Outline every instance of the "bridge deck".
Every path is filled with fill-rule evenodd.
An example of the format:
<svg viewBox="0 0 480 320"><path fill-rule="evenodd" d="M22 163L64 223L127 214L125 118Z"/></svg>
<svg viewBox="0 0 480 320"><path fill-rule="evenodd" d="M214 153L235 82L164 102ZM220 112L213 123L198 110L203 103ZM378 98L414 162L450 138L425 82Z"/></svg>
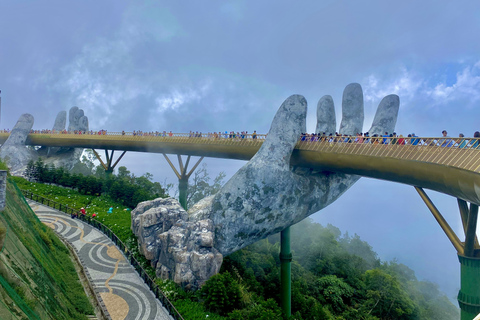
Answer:
<svg viewBox="0 0 480 320"><path fill-rule="evenodd" d="M417 145L408 144L404 145L392 144L356 143L317 141L299 141L292 155L291 164L295 166L307 167L314 170L339 172L362 175L368 177L398 182L439 191L473 203L480 204L480 149L476 148L476 142L472 139L457 141L451 139L451 146L440 147L445 138L414 138L423 141ZM265 135L258 135L257 139L212 138L204 137L193 138L185 134L175 134L171 136L138 136L116 133L106 135L72 134L30 134L26 144L53 147L70 147L175 154L244 160L248 160L260 149ZM7 140L8 134L0 132L0 144ZM468 140L472 143L462 144Z"/></svg>

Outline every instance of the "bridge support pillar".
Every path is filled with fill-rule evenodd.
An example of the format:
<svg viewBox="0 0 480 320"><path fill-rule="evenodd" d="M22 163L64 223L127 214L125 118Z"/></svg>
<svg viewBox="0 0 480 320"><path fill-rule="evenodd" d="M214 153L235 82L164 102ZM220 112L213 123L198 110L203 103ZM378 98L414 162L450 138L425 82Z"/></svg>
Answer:
<svg viewBox="0 0 480 320"><path fill-rule="evenodd" d="M113 149L109 155L108 150L105 150L106 162L106 163L102 160L100 156L96 150L92 149L93 152L97 159L99 160L107 175L107 176L112 174L116 166L123 157L127 151L123 151L119 158L116 161L112 166L114 151Z"/></svg>
<svg viewBox="0 0 480 320"><path fill-rule="evenodd" d="M284 314L288 317L291 315L291 267L292 255L290 249L290 227L288 227L281 232L281 248L280 252L281 272L281 303Z"/></svg>
<svg viewBox="0 0 480 320"><path fill-rule="evenodd" d="M461 320L473 320L480 312L480 258L475 258L458 255L459 260L461 267L461 288L457 297L461 312Z"/></svg>
<svg viewBox="0 0 480 320"><path fill-rule="evenodd" d="M462 242L451 228L422 188L416 186L415 188L457 251L458 256L461 268L461 285L457 298L461 312L461 320L471 320L477 317L480 313L480 247L476 234L479 206L473 203L469 205L465 200L457 199L458 204L466 241Z"/></svg>
<svg viewBox="0 0 480 320"><path fill-rule="evenodd" d="M188 182L188 177L184 176L182 176L179 180L179 201L182 207L186 210L187 210L187 202Z"/></svg>
<svg viewBox="0 0 480 320"><path fill-rule="evenodd" d="M165 158L169 164L179 180L179 201L182 207L187 211L187 202L188 184L188 180L191 175L198 166L204 157L201 157L196 163L191 170L187 174L187 170L191 157L192 156L188 156L184 167L181 155L177 155L179 165L180 173L176 168L166 154L163 154Z"/></svg>

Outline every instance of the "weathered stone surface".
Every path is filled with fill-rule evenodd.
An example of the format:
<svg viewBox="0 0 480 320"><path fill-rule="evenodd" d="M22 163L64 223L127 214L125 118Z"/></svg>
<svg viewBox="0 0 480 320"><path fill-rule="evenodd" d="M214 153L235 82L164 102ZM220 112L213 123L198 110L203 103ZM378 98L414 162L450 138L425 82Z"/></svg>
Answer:
<svg viewBox="0 0 480 320"><path fill-rule="evenodd" d="M393 133L397 119L398 113L398 107L400 103L398 96L393 94L387 96L383 98L378 107L373 121L372 126L369 132L371 137L374 134L383 135L384 132Z"/></svg>
<svg viewBox="0 0 480 320"><path fill-rule="evenodd" d="M33 126L34 120L33 116L30 114L22 114L12 130L9 137L0 149L0 156L7 164L13 174L20 173L30 160L36 160L37 156L35 151L26 147L25 142L29 133Z"/></svg>
<svg viewBox="0 0 480 320"><path fill-rule="evenodd" d="M85 131L85 132L89 130L89 128L88 117L84 116L82 116L78 121L78 128L77 130Z"/></svg>
<svg viewBox="0 0 480 320"><path fill-rule="evenodd" d="M331 134L335 134L336 126L336 118L335 114L334 101L330 95L324 95L319 101L317 105L317 120L316 133L322 134L324 131L327 135Z"/></svg>
<svg viewBox="0 0 480 320"><path fill-rule="evenodd" d="M57 115L53 128L54 131L59 132L64 130L66 126L66 118L67 114L66 111L60 111Z"/></svg>
<svg viewBox="0 0 480 320"><path fill-rule="evenodd" d="M160 199L140 203L132 212L132 230L139 240L139 249L157 270L157 275L163 278L169 278L181 285L191 289L197 289L210 277L219 271L223 257L213 246L214 242L214 226L212 221L208 219L202 220L188 221L188 214L180 205L178 201L172 198Z"/></svg>
<svg viewBox="0 0 480 320"><path fill-rule="evenodd" d="M5 159L11 170L12 174L18 175L22 175L25 170L26 166L30 160L36 161L39 156L44 157L44 162L49 165L53 165L56 167L64 167L68 170L72 169L80 160L83 150L79 148L51 148L43 147L36 151L26 147L25 142L29 133L33 126L34 120L33 116L29 114L24 114L19 119L12 131L10 136L0 149L0 158ZM88 131L88 118L84 115L84 111L74 106L70 111L69 119L71 119L70 127L74 130L79 130ZM58 132L65 129L66 121L66 112L61 110L56 117L53 129Z"/></svg>
<svg viewBox="0 0 480 320"><path fill-rule="evenodd" d="M69 112L69 122L68 131L73 131L77 130L88 131L88 118L84 115L84 111L83 110L78 108L79 107L72 107Z"/></svg>
<svg viewBox="0 0 480 320"><path fill-rule="evenodd" d="M54 147L52 148L41 148L39 151L40 155L45 157L45 163L57 167L64 167L68 170L71 170L77 163L81 161L81 156L84 150L80 148L63 148ZM72 107L69 112L69 122L68 131L73 131L78 130L85 131L89 131L88 122L88 118L84 115L84 111L76 107ZM61 131L65 129L66 121L66 111L61 111L57 116L53 129L57 131Z"/></svg>
<svg viewBox="0 0 480 320"><path fill-rule="evenodd" d="M364 113L363 92L361 86L357 83L353 83L348 85L344 90L342 102L342 111L343 115L341 123L339 133L354 136L358 133L360 133L364 131L362 131L364 119Z"/></svg>
<svg viewBox="0 0 480 320"><path fill-rule="evenodd" d="M25 145L25 141L33 126L34 122L34 117L30 114L26 113L21 115L16 124L12 130L9 137L3 146L12 146Z"/></svg>
<svg viewBox="0 0 480 320"><path fill-rule="evenodd" d="M141 248L156 259L157 275L172 278L177 282L195 288L218 268L206 263L212 259L217 263L225 256L250 244L282 230L302 220L333 202L358 180L358 176L344 174L317 172L303 168L294 168L290 166L290 157L296 143L305 130L307 104L303 96L293 95L284 102L275 116L266 140L255 156L232 177L216 195L202 200L189 210L188 215L172 213L166 222L157 222L159 227L155 226L153 218L147 218L146 231L139 232L137 226L142 221L132 214L132 228L138 236ZM340 134L354 134L361 131L363 124L363 93L359 84L351 84L345 89L343 103L343 116ZM395 124L399 99L389 98L388 103L382 103L375 123L379 130L384 130ZM332 121L332 103L326 97L320 104L320 112L325 113ZM325 122L316 127L322 130L329 127ZM148 230L161 229L162 233L155 231L156 237ZM165 206L158 202L144 206ZM169 231L163 227L171 225Z"/></svg>

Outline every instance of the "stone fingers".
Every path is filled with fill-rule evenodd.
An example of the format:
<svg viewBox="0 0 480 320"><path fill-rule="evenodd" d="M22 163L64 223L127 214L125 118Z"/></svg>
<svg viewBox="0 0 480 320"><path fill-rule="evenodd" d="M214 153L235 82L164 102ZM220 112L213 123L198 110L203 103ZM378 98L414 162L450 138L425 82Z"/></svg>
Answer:
<svg viewBox="0 0 480 320"><path fill-rule="evenodd" d="M329 95L324 95L319 101L317 105L317 118L316 133L322 134L324 131L327 135L331 134L335 134L336 130L336 121L334 103L332 97Z"/></svg>
<svg viewBox="0 0 480 320"><path fill-rule="evenodd" d="M21 115L16 124L12 130L9 137L3 146L15 145L20 146L24 146L28 135L33 126L34 122L34 117L30 114L26 113Z"/></svg>
<svg viewBox="0 0 480 320"><path fill-rule="evenodd" d="M271 167L274 166L281 167L288 170L290 163L291 154L302 133L306 132L306 123L307 103L305 98L300 95L293 95L285 100L277 112L272 122L269 132L265 141L260 149L251 161L256 163L261 162Z"/></svg>
<svg viewBox="0 0 480 320"><path fill-rule="evenodd" d="M342 134L354 136L358 133L361 133L363 128L364 114L363 92L360 84L356 83L350 83L344 90L342 102L342 120L340 126L339 133Z"/></svg>
<svg viewBox="0 0 480 320"><path fill-rule="evenodd" d="M65 129L66 125L66 111L60 111L57 115L57 116L54 123L53 130L55 130L57 132L63 131Z"/></svg>
<svg viewBox="0 0 480 320"><path fill-rule="evenodd" d="M392 94L383 98L378 107L371 127L369 131L369 135L372 136L375 134L382 135L386 132L390 133L389 134L394 132L398 114L400 101L398 95Z"/></svg>
<svg viewBox="0 0 480 320"><path fill-rule="evenodd" d="M89 128L88 123L88 118L84 115L84 111L83 110L78 108L79 107L72 107L69 111L69 122L68 131L76 131L74 130L88 131Z"/></svg>

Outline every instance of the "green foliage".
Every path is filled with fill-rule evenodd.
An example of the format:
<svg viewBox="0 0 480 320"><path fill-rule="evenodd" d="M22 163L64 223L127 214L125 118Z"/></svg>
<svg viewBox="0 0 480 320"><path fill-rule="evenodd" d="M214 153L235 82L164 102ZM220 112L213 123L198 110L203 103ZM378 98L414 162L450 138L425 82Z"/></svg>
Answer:
<svg viewBox="0 0 480 320"><path fill-rule="evenodd" d="M113 176L101 177L90 175L85 175L77 172L82 172L82 170L78 170L71 172L66 171L63 167L57 168L46 165L40 157L35 163L31 162L27 165L25 175L29 180L43 183L54 184L77 190L80 194L96 196L104 195L119 202L123 205L128 207L133 208L140 202L154 199L160 197L167 197L165 191L158 182L152 182L153 175L147 173L140 177L136 177L123 167L119 167L119 176ZM87 164L91 162L86 161Z"/></svg>
<svg viewBox="0 0 480 320"><path fill-rule="evenodd" d="M205 306L207 310L215 312L224 315L240 307L241 297L240 287L237 281L233 278L229 272L224 272L226 273L216 275L210 278L204 285L201 290L205 298Z"/></svg>
<svg viewBox="0 0 480 320"><path fill-rule="evenodd" d="M4 224L0 221L0 251L2 250L4 242L6 236L7 230Z"/></svg>
<svg viewBox="0 0 480 320"><path fill-rule="evenodd" d="M204 319L213 320L221 320L228 319L224 317L211 312L206 311L203 304L193 301L189 299L182 299L175 301L175 306L184 319L193 320L206 320Z"/></svg>
<svg viewBox="0 0 480 320"><path fill-rule="evenodd" d="M332 306L334 310L340 312L344 311L349 303L349 299L353 296L354 289L351 287L343 280L334 275L327 275L320 278L316 281L316 288L318 291L318 301L325 301Z"/></svg>
<svg viewBox="0 0 480 320"><path fill-rule="evenodd" d="M220 172L218 176L214 178L213 184L209 184L210 178L207 168L207 164L203 163L202 166L195 171L192 177L190 177L189 182L187 194L187 207L189 208L202 199L209 196L217 193L223 185L223 181L226 175L225 172Z"/></svg>
<svg viewBox="0 0 480 320"><path fill-rule="evenodd" d="M458 318L458 310L433 284L417 280L413 271L397 261L381 262L371 247L356 234L352 237L347 234L342 235L339 229L331 225L323 226L306 219L291 228L293 258L292 267L292 319L301 320L332 319L360 319L367 320L390 319L427 319L444 320ZM280 285L279 236L275 235L225 257L220 273L207 281L199 292L187 292L171 281L157 279L156 282L186 319L221 319L285 319L280 310ZM70 181L79 192L71 189L38 184L19 179L22 188L78 209L83 206L90 213L97 212L99 220L115 232L152 276L156 273L147 260L138 253L137 241L130 229L131 219L125 203L114 202L115 197L130 197L136 201L149 194L160 192L162 186L152 184L150 173L136 178L124 167L120 167L117 176L103 179L102 196L91 195L82 184L80 176L66 172L55 173L50 179ZM208 183L208 175L202 172L196 184L198 189L191 194L192 203L197 200L194 195L203 197L213 190ZM32 171L48 170L43 166L32 163ZM47 247L56 247L41 237ZM114 214L105 213L112 205ZM141 186L142 191L137 193L134 186ZM219 188L222 178L213 184ZM85 184L93 183L86 180Z"/></svg>
<svg viewBox="0 0 480 320"><path fill-rule="evenodd" d="M235 310L228 315L228 319L237 320L279 320L283 319L281 310L276 302L272 299L268 299L268 300L253 304L241 310Z"/></svg>
<svg viewBox="0 0 480 320"><path fill-rule="evenodd" d="M411 319L415 317L417 312L415 304L409 297L407 292L405 292L396 278L379 269L375 269L369 270L365 273L365 281L367 293L366 296L367 300L364 306L370 312L374 315L382 319Z"/></svg>
<svg viewBox="0 0 480 320"><path fill-rule="evenodd" d="M8 228L8 234L5 240L2 252L2 264L0 270L0 279L2 283L2 296L5 301L12 299L14 303L10 304L11 312L18 315L18 318L23 318L22 313L30 318L73 319L86 319L86 315L93 314L93 309L80 283L71 259L69 251L50 228L41 223L28 206L20 193L8 179L7 187L6 207L0 216Z"/></svg>

